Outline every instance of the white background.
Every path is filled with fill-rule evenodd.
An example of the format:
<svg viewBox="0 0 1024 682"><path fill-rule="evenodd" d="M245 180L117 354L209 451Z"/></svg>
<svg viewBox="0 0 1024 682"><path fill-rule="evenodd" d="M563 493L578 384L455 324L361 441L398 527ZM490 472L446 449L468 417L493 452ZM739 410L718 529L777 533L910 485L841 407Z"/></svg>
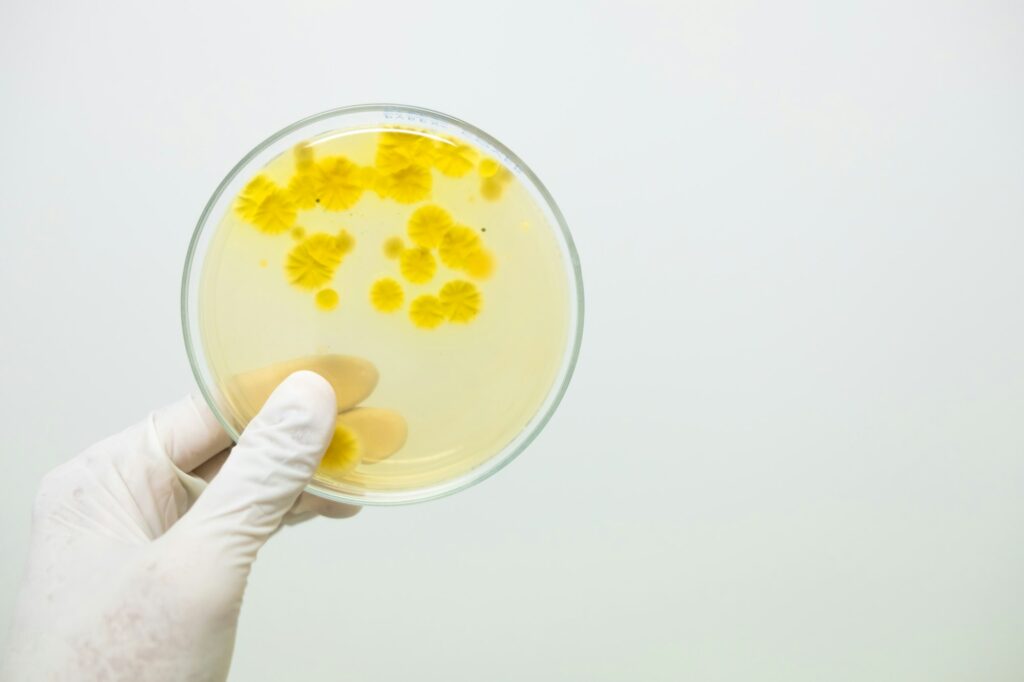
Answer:
<svg viewBox="0 0 1024 682"><path fill-rule="evenodd" d="M415 507L369 511L350 521L319 520L274 538L256 564L242 618L232 680L900 680L1020 680L1024 673L1024 9L1019 2L402 2L4 2L0 6L0 458L0 618L8 621L25 555L30 504L40 474L94 441L193 389L179 330L179 276L191 229L212 189L248 148L296 118L345 103L396 101L440 109L483 127L521 155L553 191L574 231L584 268L589 313L579 371L561 409L536 443L500 476L455 497Z"/></svg>

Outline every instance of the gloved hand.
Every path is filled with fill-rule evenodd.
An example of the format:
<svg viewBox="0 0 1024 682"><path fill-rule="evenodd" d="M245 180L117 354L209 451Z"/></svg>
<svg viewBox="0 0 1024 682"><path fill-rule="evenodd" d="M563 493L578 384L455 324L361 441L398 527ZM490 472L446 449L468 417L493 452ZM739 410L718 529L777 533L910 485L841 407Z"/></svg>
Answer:
<svg viewBox="0 0 1024 682"><path fill-rule="evenodd" d="M333 434L338 409L332 384L310 371L293 373L273 393L226 458L231 442L201 399L188 399L152 414L146 421L103 441L46 475L36 501L28 566L1 678L10 682L103 680L109 682L225 680L233 649L238 615L250 568L261 546L289 514L307 515L318 511L334 516L352 515L357 509L302 495Z"/></svg>

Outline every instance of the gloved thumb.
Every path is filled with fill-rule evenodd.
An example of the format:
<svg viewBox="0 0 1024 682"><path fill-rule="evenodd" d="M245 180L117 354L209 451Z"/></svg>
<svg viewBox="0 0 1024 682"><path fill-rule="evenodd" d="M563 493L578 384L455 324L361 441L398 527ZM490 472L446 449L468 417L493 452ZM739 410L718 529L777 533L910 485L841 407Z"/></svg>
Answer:
<svg viewBox="0 0 1024 682"><path fill-rule="evenodd" d="M218 474L174 528L175 532L200 535L221 545L221 549L244 565L250 563L258 550L275 530L310 480L333 435L337 414L335 393L329 382L314 372L300 371L291 375L276 388L260 411L249 423Z"/></svg>

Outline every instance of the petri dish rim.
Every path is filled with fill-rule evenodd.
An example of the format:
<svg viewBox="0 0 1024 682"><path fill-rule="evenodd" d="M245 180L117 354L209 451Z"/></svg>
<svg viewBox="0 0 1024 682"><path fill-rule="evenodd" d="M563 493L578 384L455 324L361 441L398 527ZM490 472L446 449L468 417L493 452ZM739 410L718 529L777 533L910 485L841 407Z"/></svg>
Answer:
<svg viewBox="0 0 1024 682"><path fill-rule="evenodd" d="M582 338L585 309L581 268L575 244L564 217L550 193L533 171L513 152L495 138L471 124L443 113L420 107L397 104L361 104L330 109L301 119L279 130L258 144L236 163L216 188L202 211L190 240L183 269L180 301L183 336L190 367L205 401L222 427L236 443L240 434L222 412L215 395L216 388L214 378L206 376L207 366L196 313L192 309L198 307L198 280L200 268L196 259L210 232L205 229L214 210L219 204L227 189L255 159L286 137L327 120L362 114L380 115L379 124L435 122L484 142L515 167L515 171L528 182L557 227L557 236L570 276L570 320L567 343L556 379L540 407L521 432L500 450L472 469L447 481L417 489L398 491L368 491L364 494L351 494L322 486L311 480L305 492L333 501L364 506L390 506L408 504L442 498L482 482L505 467L530 445L549 422L565 394L577 364Z"/></svg>

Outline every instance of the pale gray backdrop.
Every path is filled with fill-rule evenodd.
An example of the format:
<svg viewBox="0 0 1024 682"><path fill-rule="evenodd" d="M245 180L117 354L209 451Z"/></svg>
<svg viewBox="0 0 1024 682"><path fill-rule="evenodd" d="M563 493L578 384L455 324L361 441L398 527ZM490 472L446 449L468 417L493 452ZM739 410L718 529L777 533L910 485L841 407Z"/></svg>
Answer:
<svg viewBox="0 0 1024 682"><path fill-rule="evenodd" d="M102 437L194 388L178 328L179 275L190 231L213 187L249 147L296 118L338 105L389 100L431 107L465 118L500 138L532 165L559 201L574 231L584 266L589 313L579 371L561 409L535 445L506 471L474 490L424 506L370 511L349 522L317 521L273 539L259 559L243 612L232 680L248 680L732 680L1010 681L1024 678L1024 11L1020 2L446 2L4 2L0 6L0 458L0 617L7 625L24 558L33 488L44 471Z"/></svg>

